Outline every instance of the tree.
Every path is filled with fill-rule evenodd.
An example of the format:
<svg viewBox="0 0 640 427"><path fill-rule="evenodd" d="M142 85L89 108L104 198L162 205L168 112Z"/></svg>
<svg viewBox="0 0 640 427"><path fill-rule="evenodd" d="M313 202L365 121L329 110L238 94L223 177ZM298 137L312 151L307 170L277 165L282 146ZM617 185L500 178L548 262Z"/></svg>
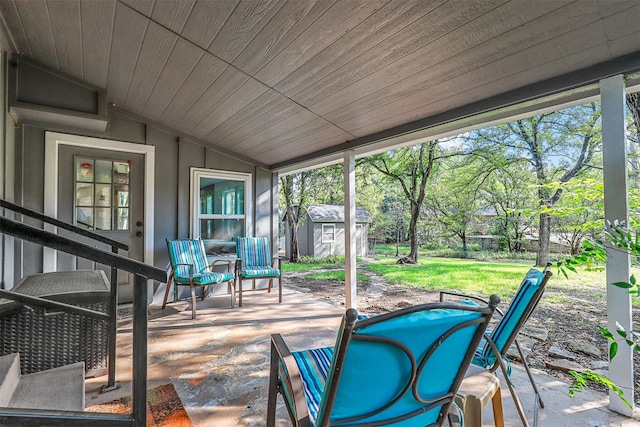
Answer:
<svg viewBox="0 0 640 427"><path fill-rule="evenodd" d="M467 254L467 236L473 223L476 219L479 205L478 187L485 179L477 179L481 174L471 156L466 158L455 158L443 161L425 199L426 208L433 213L433 218L442 225L444 230L451 235L458 237L461 241L463 254Z"/></svg>
<svg viewBox="0 0 640 427"><path fill-rule="evenodd" d="M550 210L555 219L554 230L560 239L569 245L572 255L578 254L584 238L594 238L603 231L604 219L604 199L602 175L601 171L594 171L585 178L578 179L562 184L552 182L551 186L563 185L564 191L564 197Z"/></svg>
<svg viewBox="0 0 640 427"><path fill-rule="evenodd" d="M549 259L549 249L552 217L547 208L552 207L562 197L563 187L551 189L545 185L554 181L562 183L567 182L594 165L593 160L594 153L600 148L601 141L600 122L600 109L598 104L591 103L504 124L474 131L473 136L475 143L489 150L493 146L504 152L509 159L525 161L535 177L534 183L538 185L538 202L540 207L538 232L539 244L536 261L536 266L545 266Z"/></svg>
<svg viewBox="0 0 640 427"><path fill-rule="evenodd" d="M532 230L536 209L536 198L535 189L531 186L532 174L529 168L523 168L521 162L514 162L508 163L503 156L504 161L496 163L494 169L483 187L483 197L496 213L495 223L497 228L496 233L503 237L502 243L509 252L519 252L524 251L525 237Z"/></svg>
<svg viewBox="0 0 640 427"><path fill-rule="evenodd" d="M284 200L285 216L290 234L290 262L298 262L300 258L298 239L298 232L300 224L300 220L308 205L307 198L309 197L308 188L313 172L314 171L306 171L280 177L281 196Z"/></svg>
<svg viewBox="0 0 640 427"><path fill-rule="evenodd" d="M398 184L409 203L410 218L408 231L410 242L410 252L406 261L417 264L419 244L417 226L425 196L425 188L434 167L438 151L438 140L390 151L367 158L364 161L383 174L390 180Z"/></svg>

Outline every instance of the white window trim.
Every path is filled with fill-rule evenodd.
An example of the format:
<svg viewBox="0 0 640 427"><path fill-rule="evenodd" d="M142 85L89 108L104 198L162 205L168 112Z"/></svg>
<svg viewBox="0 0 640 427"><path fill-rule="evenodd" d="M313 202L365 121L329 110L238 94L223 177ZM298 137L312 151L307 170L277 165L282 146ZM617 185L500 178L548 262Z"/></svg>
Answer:
<svg viewBox="0 0 640 427"><path fill-rule="evenodd" d="M322 228L321 241L323 243L335 243L335 233L336 227L335 229L335 224L322 224ZM331 240L325 239L325 228L330 228L332 229L333 239Z"/></svg>
<svg viewBox="0 0 640 427"><path fill-rule="evenodd" d="M245 219L245 236L252 236L253 205L252 174L248 173L225 171L192 167L190 171L190 234L191 238L197 238L200 234L200 225L199 218L211 219L222 218L230 218ZM215 214L198 216L200 199L199 190L200 179L204 177L212 178L244 181L244 201L245 211L244 215L223 215Z"/></svg>

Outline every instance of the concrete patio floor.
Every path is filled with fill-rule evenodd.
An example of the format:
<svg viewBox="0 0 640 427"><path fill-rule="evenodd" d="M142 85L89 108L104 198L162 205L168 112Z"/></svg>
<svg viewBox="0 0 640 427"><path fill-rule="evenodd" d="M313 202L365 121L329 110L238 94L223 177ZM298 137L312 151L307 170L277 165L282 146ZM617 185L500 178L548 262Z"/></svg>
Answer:
<svg viewBox="0 0 640 427"><path fill-rule="evenodd" d="M285 285L282 305L277 303L277 292L258 291L245 293L242 308L230 308L228 296L211 297L197 303L197 320L191 320L191 311L189 302L181 301L168 305L164 311L155 305L149 307L148 358L148 388L171 382L175 387L189 415L195 426L265 426L266 411L270 334L281 333L292 350L332 345L344 308L313 299L309 295L289 289ZM608 411L608 395L589 391L578 394L575 398L568 398L568 385L555 378L537 373L536 377L546 407L539 411L539 425L543 427L570 426L610 426L623 427L640 426L640 421L624 417ZM131 319L119 320L116 379L122 387L100 395L100 387L106 383L106 377L88 379L86 385L86 406L113 400L131 393ZM512 378L531 423L533 417L533 393L523 369L514 362ZM517 426L521 424L507 388L504 384L502 390L506 426ZM278 409L278 426L291 426L286 410L281 404ZM483 426L494 426L490 405L485 408Z"/></svg>

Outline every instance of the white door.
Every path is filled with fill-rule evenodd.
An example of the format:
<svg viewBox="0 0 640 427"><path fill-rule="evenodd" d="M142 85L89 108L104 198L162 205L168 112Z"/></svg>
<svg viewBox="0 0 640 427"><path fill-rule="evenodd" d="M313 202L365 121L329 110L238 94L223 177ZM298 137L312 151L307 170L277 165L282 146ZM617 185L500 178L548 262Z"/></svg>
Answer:
<svg viewBox="0 0 640 427"><path fill-rule="evenodd" d="M71 145L60 145L58 153L58 219L75 225L129 246L129 252L123 255L144 262L144 176L145 160L143 154L89 148ZM83 269L103 269L110 279L110 268L68 254L58 253L56 270ZM118 304L132 302L133 292L132 275L118 271ZM72 235L74 239L82 240L92 245L97 245L93 241ZM97 244L100 248L111 250L105 244ZM61 230L60 235L66 234Z"/></svg>

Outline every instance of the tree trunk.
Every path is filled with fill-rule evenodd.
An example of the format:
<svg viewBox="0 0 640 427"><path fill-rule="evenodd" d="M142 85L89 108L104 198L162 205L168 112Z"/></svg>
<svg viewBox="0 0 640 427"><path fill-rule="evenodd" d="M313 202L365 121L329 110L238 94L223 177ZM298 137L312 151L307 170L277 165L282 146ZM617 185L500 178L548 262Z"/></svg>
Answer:
<svg viewBox="0 0 640 427"><path fill-rule="evenodd" d="M545 267L549 261L550 243L551 217L549 213L541 213L539 219L539 234L538 238L539 244L536 261L536 267Z"/></svg>
<svg viewBox="0 0 640 427"><path fill-rule="evenodd" d="M410 253L408 257L411 263L417 263L419 246L418 239L418 230L417 225L419 214L419 209L416 203L411 202L411 206L410 211L411 217L409 225L410 246L411 248Z"/></svg>
<svg viewBox="0 0 640 427"><path fill-rule="evenodd" d="M461 234L462 245L463 249L464 256L467 257L468 248L467 241L466 233L464 230Z"/></svg>
<svg viewBox="0 0 640 427"><path fill-rule="evenodd" d="M290 233L290 257L289 261L293 263L299 262L300 258L299 246L298 231L298 224L294 221L292 221L291 216L288 216L288 222Z"/></svg>

